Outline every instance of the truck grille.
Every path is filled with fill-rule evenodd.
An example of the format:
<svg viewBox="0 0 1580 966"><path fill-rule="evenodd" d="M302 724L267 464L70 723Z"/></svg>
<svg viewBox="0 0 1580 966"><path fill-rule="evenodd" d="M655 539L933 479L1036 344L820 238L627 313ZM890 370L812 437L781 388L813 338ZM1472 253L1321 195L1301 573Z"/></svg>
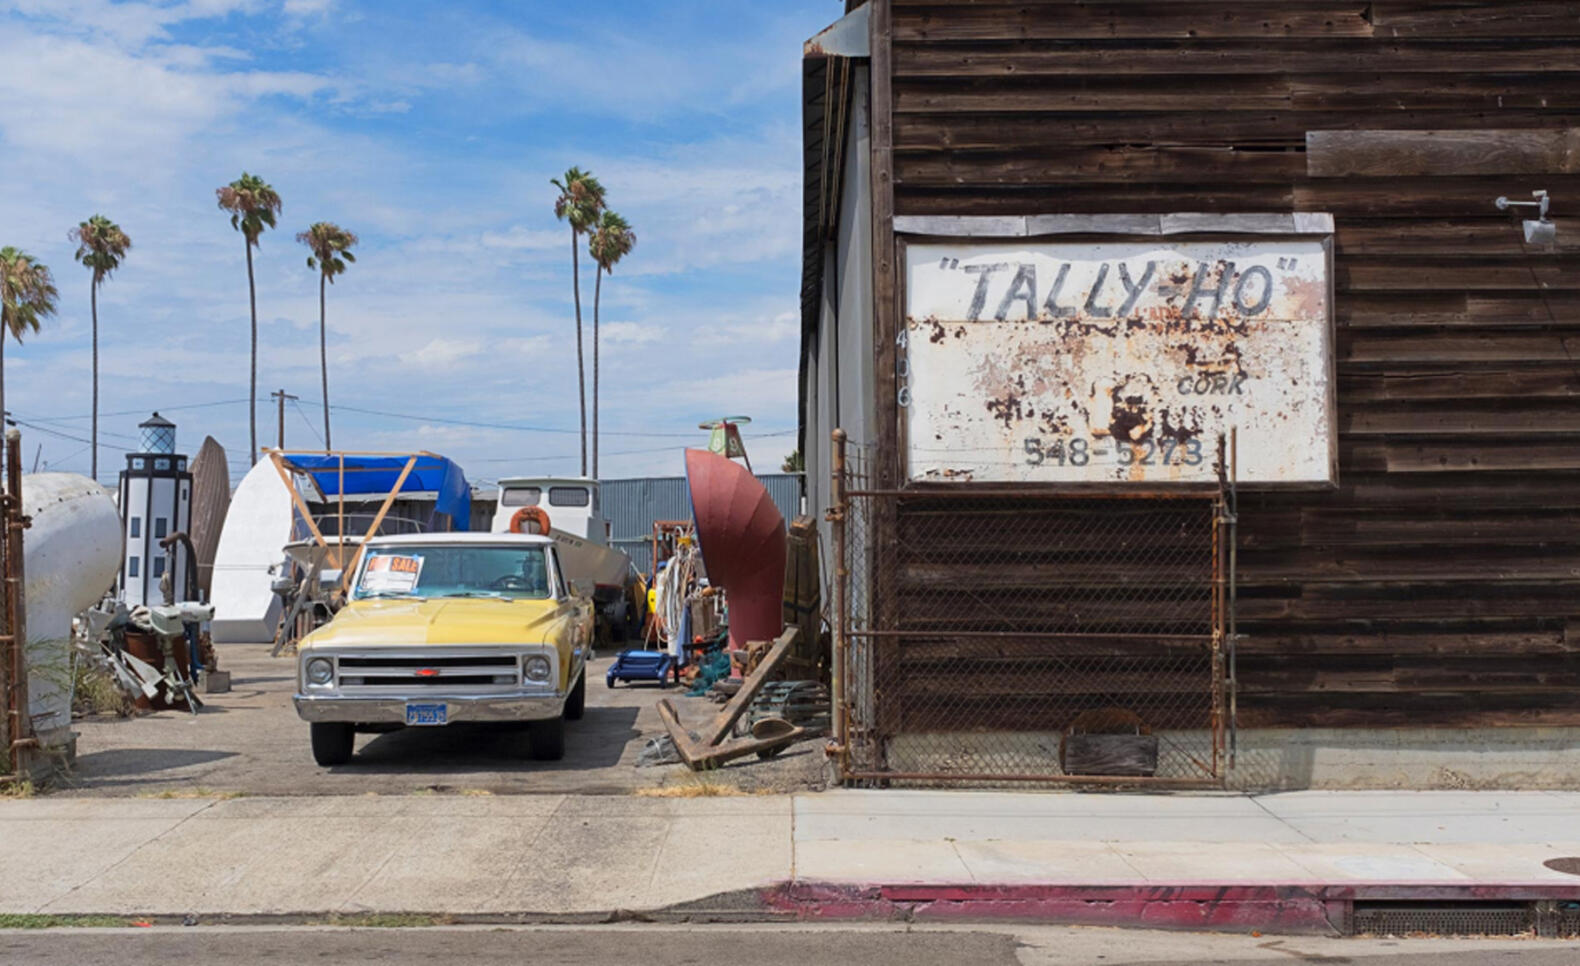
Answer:
<svg viewBox="0 0 1580 966"><path fill-rule="evenodd" d="M338 659L340 691L345 694L371 694L414 691L431 688L453 693L489 693L517 690L521 684L521 657L509 654L488 655L402 656L343 656Z"/></svg>

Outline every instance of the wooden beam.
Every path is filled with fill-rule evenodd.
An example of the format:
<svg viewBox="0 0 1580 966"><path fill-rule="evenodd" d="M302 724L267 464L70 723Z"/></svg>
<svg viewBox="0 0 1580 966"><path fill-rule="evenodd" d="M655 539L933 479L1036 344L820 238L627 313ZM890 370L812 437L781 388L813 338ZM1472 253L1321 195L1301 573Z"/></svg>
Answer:
<svg viewBox="0 0 1580 966"><path fill-rule="evenodd" d="M379 526L401 491L405 481L418 461L419 455L413 454L408 457L407 462L360 542L349 566L344 567L341 577L341 594L349 591L349 583L357 567L364 552L367 539L376 534Z"/></svg>
<svg viewBox="0 0 1580 966"><path fill-rule="evenodd" d="M1580 128L1568 127L1542 130L1514 129L1449 130L1337 130L1307 131L1307 173L1313 177L1380 176L1430 176L1568 173L1580 172Z"/></svg>
<svg viewBox="0 0 1580 966"><path fill-rule="evenodd" d="M695 739L682 725L668 697L658 702L657 709L682 760L694 770L712 766L749 754L781 748L803 737L808 732L799 728L765 739L748 738L724 741L757 694L787 657L799 634L798 628L792 627L782 632L761 662L743 681L741 687Z"/></svg>
<svg viewBox="0 0 1580 966"><path fill-rule="evenodd" d="M313 537L318 545L327 549L327 543L315 522L311 511L294 485L293 480L285 465L283 454L278 450L267 450L265 451L285 486L296 508L302 515Z"/></svg>
<svg viewBox="0 0 1580 966"><path fill-rule="evenodd" d="M678 715L669 699L665 698L658 701L657 710L682 761L694 771L709 769L731 760L755 753L770 752L787 746L808 735L808 730L798 727L777 735L761 739L750 737L741 738L720 744L707 744L694 740L679 721Z"/></svg>
<svg viewBox="0 0 1580 966"><path fill-rule="evenodd" d="M710 723L702 737L705 744L713 745L718 743L729 733L761 688L776 671L789 653L799 633L797 628L791 627L782 632L758 666L744 679L742 685Z"/></svg>

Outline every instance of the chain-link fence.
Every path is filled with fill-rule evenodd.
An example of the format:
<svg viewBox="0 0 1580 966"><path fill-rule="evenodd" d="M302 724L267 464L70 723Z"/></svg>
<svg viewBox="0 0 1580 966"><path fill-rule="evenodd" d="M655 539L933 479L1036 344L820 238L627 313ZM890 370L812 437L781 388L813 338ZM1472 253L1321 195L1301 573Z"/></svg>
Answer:
<svg viewBox="0 0 1580 966"><path fill-rule="evenodd" d="M840 655L841 765L847 780L950 782L1069 781L1093 783L1213 783L1222 777L1226 712L1227 566L1233 523L1222 494L1053 495L972 487L886 491L871 488L869 453L849 446L836 485L836 632Z"/></svg>

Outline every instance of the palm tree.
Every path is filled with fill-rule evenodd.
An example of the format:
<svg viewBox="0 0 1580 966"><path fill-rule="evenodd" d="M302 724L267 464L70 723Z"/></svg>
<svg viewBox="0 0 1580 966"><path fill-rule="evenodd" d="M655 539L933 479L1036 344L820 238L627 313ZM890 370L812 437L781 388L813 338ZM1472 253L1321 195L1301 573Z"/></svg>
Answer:
<svg viewBox="0 0 1580 966"><path fill-rule="evenodd" d="M256 294L252 251L258 244L263 229L276 227L276 216L282 211L282 201L275 189L258 177L244 172L240 178L216 190L218 207L231 213L231 226L243 234L246 252L251 318L251 346L249 427L250 441L249 459L256 460L258 453L256 423L257 367L257 327Z"/></svg>
<svg viewBox="0 0 1580 966"><path fill-rule="evenodd" d="M79 263L91 270L90 298L92 321L92 406L90 475L97 481L97 452L99 393L99 365L97 309L97 289L119 265L131 247L130 239L121 228L105 216L96 214L70 231L70 238L79 244L74 256Z"/></svg>
<svg viewBox="0 0 1580 966"><path fill-rule="evenodd" d="M3 351L6 334L12 336L20 343L25 332L39 332L40 320L55 313L58 294L49 269L30 255L13 247L0 248L0 414L4 413Z"/></svg>
<svg viewBox="0 0 1580 966"><path fill-rule="evenodd" d="M335 276L344 273L348 263L355 263L356 259L349 249L358 243L358 237L353 233L330 222L316 222L306 231L298 233L297 240L308 247L312 253L307 259L307 267L318 269L320 276L320 341L325 451L332 449L328 398L325 307L326 303L326 283L332 284Z"/></svg>
<svg viewBox="0 0 1580 966"><path fill-rule="evenodd" d="M636 236L625 219L613 211L603 210L589 235L589 252L596 262L594 308L592 473L593 478L598 478L599 468L599 346L599 313L601 297L601 276L606 273L612 274L614 265L632 250L636 242Z"/></svg>
<svg viewBox="0 0 1580 966"><path fill-rule="evenodd" d="M587 435L585 369L583 351L582 322L579 295L579 257L578 236L588 230L597 218L604 205L604 189L595 177L577 167L572 167L566 171L561 179L551 179L551 183L561 191L554 204L554 212L557 219L568 221L572 230L573 278L573 295L575 308L581 428L581 475L587 474Z"/></svg>

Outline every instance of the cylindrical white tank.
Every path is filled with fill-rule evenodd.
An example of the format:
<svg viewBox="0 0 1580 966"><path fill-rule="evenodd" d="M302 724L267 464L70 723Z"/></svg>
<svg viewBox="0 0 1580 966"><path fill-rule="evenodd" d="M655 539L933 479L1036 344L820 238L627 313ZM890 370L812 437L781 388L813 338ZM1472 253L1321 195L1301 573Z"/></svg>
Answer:
<svg viewBox="0 0 1580 966"><path fill-rule="evenodd" d="M22 509L33 521L24 534L24 584L26 615L29 711L35 733L45 745L64 740L68 733L72 695L70 648L72 617L101 599L114 585L122 553L122 522L109 492L86 476L63 472L22 475Z"/></svg>

